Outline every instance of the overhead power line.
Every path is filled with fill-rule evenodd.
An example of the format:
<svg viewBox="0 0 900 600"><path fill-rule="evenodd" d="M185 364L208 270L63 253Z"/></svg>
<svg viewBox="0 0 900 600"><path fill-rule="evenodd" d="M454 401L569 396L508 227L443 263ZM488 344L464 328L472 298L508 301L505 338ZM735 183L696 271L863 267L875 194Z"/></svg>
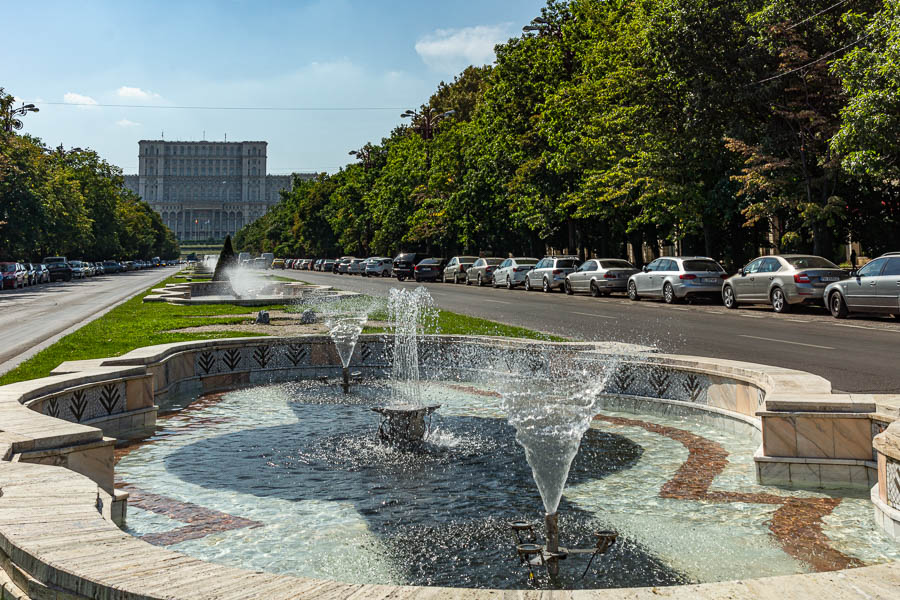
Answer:
<svg viewBox="0 0 900 600"><path fill-rule="evenodd" d="M842 0L812 15L801 21L791 25L785 29L791 30L805 23L814 19L819 16L828 12L844 4L846 4L853 0Z"/></svg>
<svg viewBox="0 0 900 600"><path fill-rule="evenodd" d="M764 83L789 75L795 73L829 58L864 41L877 32L873 30L856 40L807 63L785 72L777 74L767 78L759 80L747 85L747 87Z"/></svg>
<svg viewBox="0 0 900 600"><path fill-rule="evenodd" d="M110 108L126 108L196 110L224 110L247 111L292 111L296 112L311 111L389 111L404 110L408 107L280 107L258 106L186 106L119 104L54 102L40 101L33 104L64 106Z"/></svg>

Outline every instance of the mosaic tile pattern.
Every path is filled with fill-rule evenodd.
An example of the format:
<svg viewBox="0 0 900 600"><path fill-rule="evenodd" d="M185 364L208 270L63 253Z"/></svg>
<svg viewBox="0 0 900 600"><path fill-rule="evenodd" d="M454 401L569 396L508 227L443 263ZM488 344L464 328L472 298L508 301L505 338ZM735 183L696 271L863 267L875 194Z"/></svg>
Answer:
<svg viewBox="0 0 900 600"><path fill-rule="evenodd" d="M886 457L886 491L888 504L894 508L900 509L900 461Z"/></svg>
<svg viewBox="0 0 900 600"><path fill-rule="evenodd" d="M708 404L707 394L712 381L706 376L701 374L664 368L652 365L642 366L627 363L619 366L603 391L609 394L623 394L681 401L704 405Z"/></svg>
<svg viewBox="0 0 900 600"><path fill-rule="evenodd" d="M789 555L810 565L817 572L840 570L865 565L860 560L845 555L831 546L827 537L822 531L822 519L833 511L841 502L841 498L795 498L763 493L747 493L709 490L712 483L728 464L728 452L718 443L681 429L628 418L598 415L595 419L618 425L640 427L680 442L689 450L689 456L673 477L661 487L659 497L704 502L718 502L781 505L774 514L769 526L771 533Z"/></svg>
<svg viewBox="0 0 900 600"><path fill-rule="evenodd" d="M42 407L44 414L69 421L76 422L82 422L123 412L126 410L126 382L118 382L74 390L69 394L50 398L44 401Z"/></svg>
<svg viewBox="0 0 900 600"><path fill-rule="evenodd" d="M272 369L297 368L310 365L311 348L309 344L261 344L219 349L214 349L197 352L195 358L194 372L201 376L232 373L242 371L252 371Z"/></svg>
<svg viewBox="0 0 900 600"><path fill-rule="evenodd" d="M875 420L871 420L871 437L873 438L887 429L889 423ZM872 453L872 460L877 462L877 452L873 446Z"/></svg>

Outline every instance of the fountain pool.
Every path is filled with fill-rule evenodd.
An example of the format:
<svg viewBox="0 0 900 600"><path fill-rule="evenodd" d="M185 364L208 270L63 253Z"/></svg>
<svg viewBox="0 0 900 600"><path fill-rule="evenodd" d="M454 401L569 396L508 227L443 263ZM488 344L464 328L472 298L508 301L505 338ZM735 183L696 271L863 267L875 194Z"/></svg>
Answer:
<svg viewBox="0 0 900 600"><path fill-rule="evenodd" d="M584 579L579 579L585 562L576 562L552 582L539 570L535 582L517 561L509 521L526 519L542 531L543 505L514 428L506 422L501 387L481 381L420 381L422 401L439 405L424 447L415 452L378 444L371 407L382 405L396 393L391 382L363 382L346 395L336 386L310 381L256 387L203 397L161 420L156 436L121 451L115 475L129 494L128 531L152 542L205 560L259 570L352 582L491 588L563 587L574 588L670 585L835 569L898 559L900 552L871 522L871 503L863 495L806 492L756 485L752 455L758 444L751 435L721 431L692 418L606 411L602 396L574 460L559 504L561 544L587 546L594 531L607 528L620 534L615 546L594 561Z"/></svg>

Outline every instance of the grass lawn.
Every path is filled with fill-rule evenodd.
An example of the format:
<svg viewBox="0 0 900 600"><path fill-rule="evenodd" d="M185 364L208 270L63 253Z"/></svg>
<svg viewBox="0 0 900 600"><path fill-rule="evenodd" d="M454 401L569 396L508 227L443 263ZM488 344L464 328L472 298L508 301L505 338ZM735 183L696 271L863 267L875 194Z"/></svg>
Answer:
<svg viewBox="0 0 900 600"><path fill-rule="evenodd" d="M149 293L148 289L40 352L0 378L0 385L46 376L61 363L65 361L119 356L139 347L166 343L253 335L241 332L192 333L174 333L167 330L211 324L232 324L246 321L246 317L215 318L218 315L255 314L258 310L284 308L280 306L262 307L243 307L231 305L178 306L165 303L143 303L142 298ZM168 283L178 283L174 276L152 287L162 287Z"/></svg>
<svg viewBox="0 0 900 600"><path fill-rule="evenodd" d="M253 334L242 332L176 332L170 330L213 324L240 324L260 310L296 309L303 308L288 306L246 307L224 304L185 306L162 303L143 303L142 299L155 288L180 281L173 276L129 300L45 349L0 378L0 385L47 376L51 370L66 361L119 356L139 347L174 342L248 336ZM440 310L426 327L426 333L439 333L449 335L503 336L552 341L565 341L565 339L519 327L501 324L475 317ZM373 321L387 321L387 312L383 300L363 296L352 301L377 307L368 318ZM385 333L385 328L368 327L363 330L367 333ZM279 280L295 280L274 276Z"/></svg>

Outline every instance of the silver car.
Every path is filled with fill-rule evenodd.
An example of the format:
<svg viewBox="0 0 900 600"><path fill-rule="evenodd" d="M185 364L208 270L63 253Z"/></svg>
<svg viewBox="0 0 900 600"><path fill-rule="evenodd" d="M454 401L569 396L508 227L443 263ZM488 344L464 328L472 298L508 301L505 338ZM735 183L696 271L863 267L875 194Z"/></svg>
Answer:
<svg viewBox="0 0 900 600"><path fill-rule="evenodd" d="M683 299L700 296L720 298L723 281L726 276L724 269L713 259L706 257L660 257L643 267L642 271L629 277L627 290L629 298L636 301L643 297L662 298L666 303L673 304Z"/></svg>
<svg viewBox="0 0 900 600"><path fill-rule="evenodd" d="M472 266L467 269L465 282L467 286L475 282L479 287L493 282L493 273L504 260L503 258L483 257L475 261Z"/></svg>
<svg viewBox="0 0 900 600"><path fill-rule="evenodd" d="M392 268L393 262L391 258L381 257L378 257L369 259L364 275L370 277L391 277L392 273Z"/></svg>
<svg viewBox="0 0 900 600"><path fill-rule="evenodd" d="M722 288L722 299L727 308L736 308L742 303L770 303L776 313L788 313L793 305L804 303L823 304L825 287L830 283L846 278L846 272L825 258L811 255L776 255L760 257L750 262L735 275L727 279Z"/></svg>
<svg viewBox="0 0 900 600"><path fill-rule="evenodd" d="M366 259L358 258L354 258L348 263L347 270L347 274L352 275L360 275L364 272L365 266L363 263L367 260Z"/></svg>
<svg viewBox="0 0 900 600"><path fill-rule="evenodd" d="M462 281L466 281L466 272L479 258L472 256L453 256L443 270L442 279L443 284L451 281L456 284Z"/></svg>
<svg viewBox="0 0 900 600"><path fill-rule="evenodd" d="M871 261L856 272L851 272L849 279L829 284L824 291L824 296L831 314L836 318L844 318L850 313L876 313L892 315L896 319L900 319L900 252L891 252Z"/></svg>
<svg viewBox="0 0 900 600"><path fill-rule="evenodd" d="M566 276L570 273L574 272L579 265L579 259L574 256L549 256L543 258L534 268L525 275L524 288L527 292L540 286L543 292L548 293L557 288L563 289L565 284Z"/></svg>
<svg viewBox="0 0 900 600"><path fill-rule="evenodd" d="M568 295L577 292L590 292L593 297L597 297L601 295L609 295L613 292L626 292L628 279L634 274L640 272L630 262L620 259L597 258L589 260L580 266L577 270L566 277L565 290Z"/></svg>
<svg viewBox="0 0 900 600"><path fill-rule="evenodd" d="M517 286L524 283L526 277L529 271L531 271L539 261L535 258L525 257L514 257L503 260L493 271L492 286L496 287L503 285L508 289L512 289Z"/></svg>

